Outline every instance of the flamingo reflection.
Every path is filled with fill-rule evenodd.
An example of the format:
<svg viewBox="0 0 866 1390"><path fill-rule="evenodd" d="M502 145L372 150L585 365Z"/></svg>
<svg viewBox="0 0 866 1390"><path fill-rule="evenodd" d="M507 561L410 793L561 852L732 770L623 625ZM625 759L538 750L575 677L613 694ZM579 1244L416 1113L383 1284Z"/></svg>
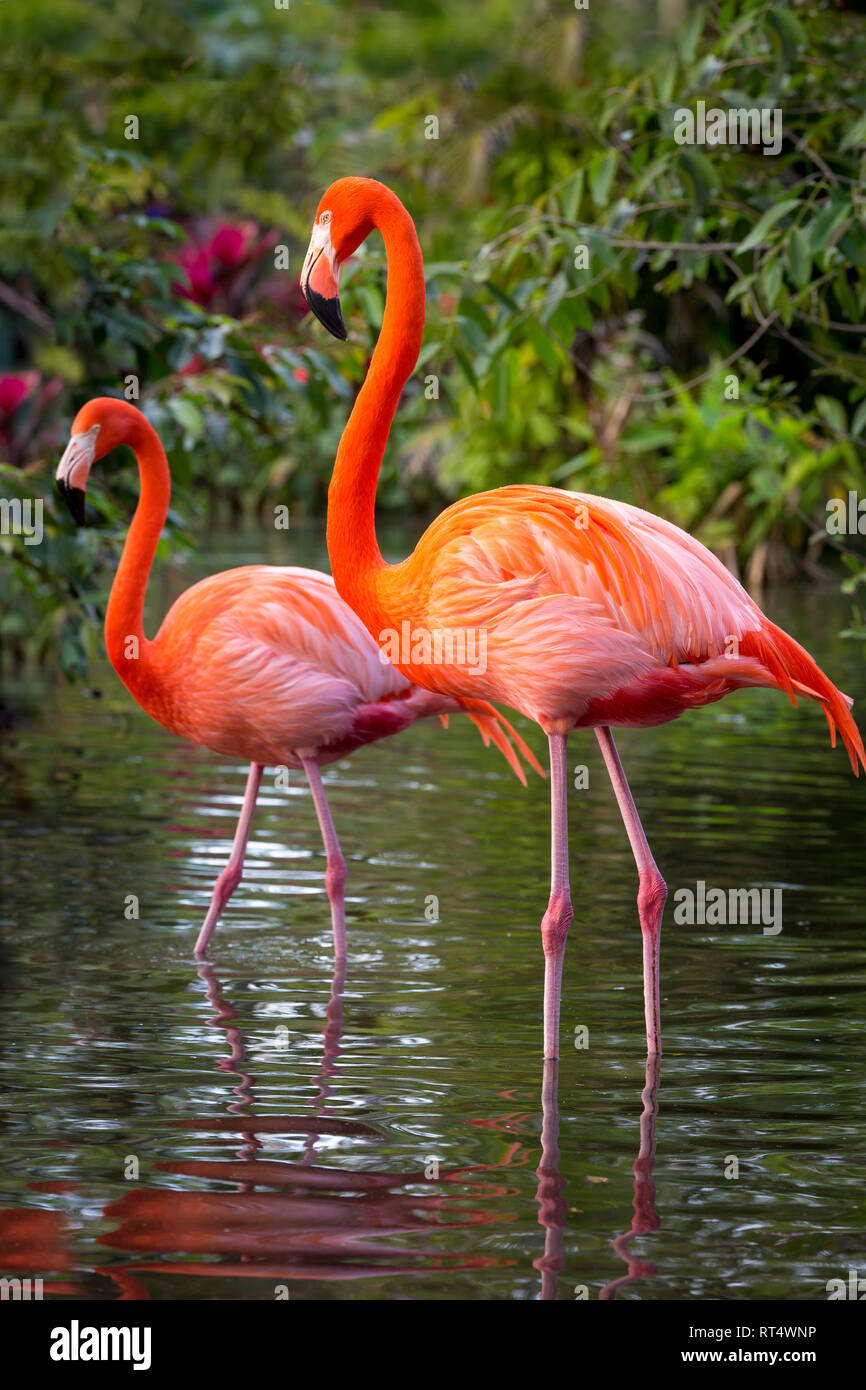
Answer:
<svg viewBox="0 0 866 1390"><path fill-rule="evenodd" d="M340 1280L502 1267L515 1263L509 1257L444 1253L416 1240L419 1233L516 1220L516 1213L504 1210L502 1198L517 1197L520 1191L486 1175L529 1159L521 1143L510 1144L501 1160L437 1173L432 1194L418 1191L432 1183L424 1168L399 1173L329 1168L318 1161L316 1146L323 1135L379 1139L374 1127L328 1114L327 1101L339 1070L345 966L336 965L326 1016L316 1098L309 1112L299 1115L256 1115L254 1080L248 1069L247 1050L237 1010L224 999L222 987L209 962L197 966L213 1011L210 1023L224 1032L229 1054L218 1062L218 1071L237 1077L227 1115L180 1121L182 1129L238 1134L240 1142L233 1159L173 1161L156 1167L175 1176L234 1183L234 1192L142 1188L129 1192L104 1210L118 1225L99 1239L101 1244L145 1259L127 1270L139 1277L145 1272L209 1278L258 1278L282 1285L291 1280ZM263 1135L305 1135L301 1161L262 1158ZM443 1195L440 1188L460 1183L461 1193ZM398 1246L394 1237L417 1237Z"/></svg>
<svg viewBox="0 0 866 1390"><path fill-rule="evenodd" d="M558 1063L555 1059L544 1062L542 1085L542 1143L536 1194L539 1224L545 1228L544 1253L532 1263L541 1275L540 1299L555 1300L557 1296L557 1278L563 1267L567 1207L563 1196L564 1182L559 1172L559 1152ZM629 1266L626 1274L604 1286L597 1297L603 1300L614 1300L619 1290L634 1281L658 1272L655 1265L630 1256L627 1247L634 1236L657 1230L661 1223L655 1209L655 1188L653 1178L656 1144L656 1123L658 1110L659 1054L648 1054L646 1059L645 1086L643 1091L639 1152L633 1166L634 1179L633 1218L630 1229L612 1241L612 1249Z"/></svg>
<svg viewBox="0 0 866 1390"><path fill-rule="evenodd" d="M418 1234L435 1228L440 1246L442 1230L518 1220L507 1200L519 1198L521 1187L506 1185L509 1174L531 1160L536 1112L515 1105L515 1092L500 1093L511 1105L506 1114L469 1121L475 1127L495 1131L511 1139L499 1161L440 1172L432 1194L429 1175L422 1169L397 1173L338 1169L318 1163L317 1145L322 1136L380 1137L374 1127L328 1115L327 1102L339 1071L345 965L336 966L327 1010L315 1099L308 1114L267 1116L255 1115L255 1082L247 1067L247 1050L237 1011L225 1000L211 964L197 967L213 1011L210 1024L223 1032L229 1050L216 1069L237 1078L225 1116L180 1121L180 1128L238 1135L234 1159L178 1161L156 1165L174 1176L233 1184L234 1192L149 1189L133 1190L104 1210L119 1223L99 1240L104 1246L136 1256L136 1263L100 1266L97 1272L113 1281L120 1300L148 1299L146 1273L285 1281L338 1280L500 1268L516 1263L508 1257L450 1255L417 1242ZM87 1296L89 1286L68 1275L84 1272L73 1253L70 1220L62 1211L0 1210L0 1270L10 1272L52 1271L61 1278L45 1279L45 1296ZM559 1166L558 1062L550 1060L543 1070L541 1150L537 1171L538 1222L545 1230L543 1254L532 1263L540 1275L540 1299L554 1301L564 1260L566 1209ZM611 1243L628 1270L602 1288L598 1298L612 1301L625 1286L656 1273L656 1266L629 1254L632 1238L659 1229L653 1177L658 1106L659 1058L649 1055L646 1062L638 1154L634 1164L633 1217L630 1228ZM300 1161L263 1158L263 1135L304 1135ZM75 1192L74 1184L54 1181L27 1184L33 1191L61 1196ZM447 1184L460 1185L460 1193L442 1195ZM414 1238L397 1246L393 1237Z"/></svg>
<svg viewBox="0 0 866 1390"><path fill-rule="evenodd" d="M658 1111L658 1092L660 1073L660 1058L658 1053L648 1055L646 1061L645 1086L642 1093L642 1113L640 1123L640 1143L638 1155L633 1165L634 1180L633 1217L630 1229L612 1241L614 1252L627 1264L627 1273L605 1285L598 1295L601 1300L615 1300L619 1291L636 1280L650 1276L657 1272L657 1266L630 1255L627 1247L635 1235L646 1234L659 1228L661 1221L655 1209L655 1187L653 1173L656 1149L656 1127Z"/></svg>
<svg viewBox="0 0 866 1390"><path fill-rule="evenodd" d="M0 1211L0 1270L6 1278L21 1279L26 1297L67 1296L83 1297L84 1285L76 1279L43 1277L47 1275L68 1275L76 1271L76 1260L71 1248L71 1224L66 1214L61 1211L32 1208L8 1209ZM28 1189L66 1196L70 1184L29 1183Z"/></svg>
<svg viewBox="0 0 866 1390"><path fill-rule="evenodd" d="M549 1059L544 1062L542 1081L542 1110L541 1157L537 1171L538 1183L536 1197L539 1207L538 1221L545 1229L544 1255L532 1263L541 1275L541 1300L556 1300L557 1278L563 1264L566 1217L566 1204L563 1196L564 1182L559 1172L559 1131L560 1117L558 1105L558 1059Z"/></svg>

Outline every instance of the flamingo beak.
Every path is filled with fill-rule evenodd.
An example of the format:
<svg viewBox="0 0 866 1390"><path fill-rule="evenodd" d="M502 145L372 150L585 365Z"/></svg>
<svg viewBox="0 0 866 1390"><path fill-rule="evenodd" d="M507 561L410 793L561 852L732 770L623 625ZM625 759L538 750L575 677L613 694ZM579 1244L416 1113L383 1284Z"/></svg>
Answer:
<svg viewBox="0 0 866 1390"><path fill-rule="evenodd" d="M300 278L301 290L310 309L328 331L339 340L347 340L347 331L342 317L339 299L339 268L332 244L329 225L315 224Z"/></svg>
<svg viewBox="0 0 866 1390"><path fill-rule="evenodd" d="M84 526L85 519L86 484L95 454L97 437L101 426L95 423L89 430L72 435L59 463L56 474L58 489L72 516L78 526Z"/></svg>

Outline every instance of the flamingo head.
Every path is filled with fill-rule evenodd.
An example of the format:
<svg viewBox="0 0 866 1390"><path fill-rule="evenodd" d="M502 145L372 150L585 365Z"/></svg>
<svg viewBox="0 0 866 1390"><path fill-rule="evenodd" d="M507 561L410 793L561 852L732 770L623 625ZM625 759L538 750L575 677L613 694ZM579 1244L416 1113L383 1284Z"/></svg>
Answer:
<svg viewBox="0 0 866 1390"><path fill-rule="evenodd" d="M309 246L300 277L301 290L310 309L331 334L341 340L346 340L347 332L342 316L339 299L339 264L331 233L332 212L328 207L319 210L313 229Z"/></svg>
<svg viewBox="0 0 866 1390"><path fill-rule="evenodd" d="M394 196L385 186L372 179L348 176L333 183L320 201L300 279L302 292L311 310L333 336L345 341L347 334L339 303L339 272L341 264L353 253L378 223L378 207L383 198L393 200Z"/></svg>
<svg viewBox="0 0 866 1390"><path fill-rule="evenodd" d="M111 397L100 397L90 401L80 409L73 423L69 441L56 470L57 487L78 526L84 525L87 480L93 463L107 454L120 443L128 442L138 423L144 418L139 411L128 403Z"/></svg>

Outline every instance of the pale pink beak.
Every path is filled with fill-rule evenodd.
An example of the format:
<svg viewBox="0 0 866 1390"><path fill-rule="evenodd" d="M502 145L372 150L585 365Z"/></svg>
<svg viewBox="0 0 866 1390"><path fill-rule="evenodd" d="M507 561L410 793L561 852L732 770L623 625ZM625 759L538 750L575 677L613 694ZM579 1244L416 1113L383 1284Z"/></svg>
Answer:
<svg viewBox="0 0 866 1390"><path fill-rule="evenodd" d="M89 430L72 435L59 463L56 474L58 488L78 526L84 525L86 487L90 469L94 459L97 439L101 426L95 423Z"/></svg>
<svg viewBox="0 0 866 1390"><path fill-rule="evenodd" d="M342 317L339 300L339 268L331 241L329 226L316 223L300 277L301 289L305 299L314 314L333 336L345 341L347 333Z"/></svg>

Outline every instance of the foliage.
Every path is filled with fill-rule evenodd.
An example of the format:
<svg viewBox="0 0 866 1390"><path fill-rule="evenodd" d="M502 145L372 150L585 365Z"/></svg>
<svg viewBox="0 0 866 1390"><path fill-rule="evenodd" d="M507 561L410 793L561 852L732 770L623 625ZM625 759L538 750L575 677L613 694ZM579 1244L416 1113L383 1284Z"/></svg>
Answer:
<svg viewBox="0 0 866 1390"><path fill-rule="evenodd" d="M865 486L866 372L858 347L866 312L864 197L866 18L838 4L700 3L626 1L582 11L547 0L432 0L387 11L348 3L277 7L154 0L8 0L1 9L4 160L0 190L0 413L4 496L48 494L50 475L77 406L94 394L121 394L132 379L170 454L177 512L193 529L267 517L278 502L319 514L338 438L382 319L382 246L373 242L343 274L349 345L332 344L304 315L295 282L319 190L343 172L370 172L395 186L415 215L428 262L429 314L424 354L398 416L379 494L383 507L428 508L462 492L523 479L607 492L658 509L698 534L754 585L801 569L814 575L828 497ZM43 547L3 537L2 648L13 661L56 652L68 673L84 670L89 620L99 611L136 486L128 467L93 480L107 531L76 537L48 503ZM677 144L678 110L709 107L781 109L782 147Z"/></svg>

